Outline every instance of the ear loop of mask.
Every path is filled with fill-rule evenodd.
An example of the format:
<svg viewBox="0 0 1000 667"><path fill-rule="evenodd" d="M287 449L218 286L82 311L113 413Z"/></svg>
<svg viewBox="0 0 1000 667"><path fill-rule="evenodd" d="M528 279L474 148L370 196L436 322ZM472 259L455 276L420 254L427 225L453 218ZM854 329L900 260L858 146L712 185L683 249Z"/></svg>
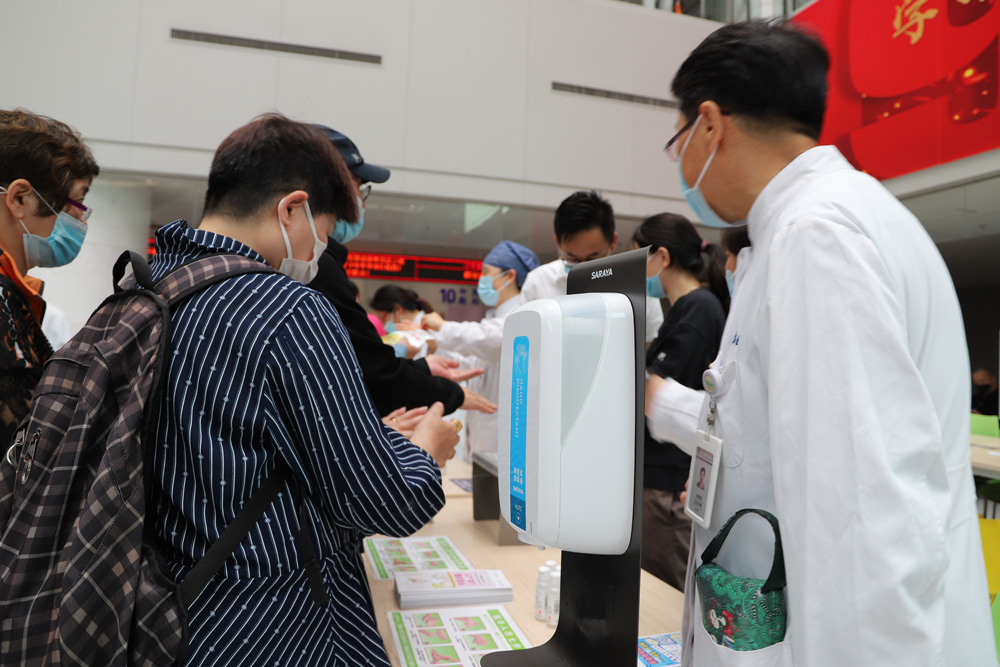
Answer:
<svg viewBox="0 0 1000 667"><path fill-rule="evenodd" d="M680 163L698 125L703 116L699 114L699 115L692 126L678 156L678 162ZM715 156L719 146L718 143L706 161L692 189L699 187L708 168Z"/></svg>
<svg viewBox="0 0 1000 667"><path fill-rule="evenodd" d="M286 251L286 259L293 259L289 236L281 219L281 214L285 208L285 199L279 200L278 209L278 218L279 226L283 239Z"/></svg>

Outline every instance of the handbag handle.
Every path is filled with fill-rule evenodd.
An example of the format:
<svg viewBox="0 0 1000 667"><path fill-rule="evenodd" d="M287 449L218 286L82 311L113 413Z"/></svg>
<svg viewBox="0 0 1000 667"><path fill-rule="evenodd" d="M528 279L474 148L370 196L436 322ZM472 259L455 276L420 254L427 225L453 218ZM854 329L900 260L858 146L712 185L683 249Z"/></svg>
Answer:
<svg viewBox="0 0 1000 667"><path fill-rule="evenodd" d="M733 525L743 516L749 513L755 513L768 521L773 529L775 539L773 564L770 573L761 590L762 594L782 589L786 586L785 570L780 531L777 518L765 510L746 508L735 513L726 523L705 549L701 556L703 564L712 563L719 553Z"/></svg>

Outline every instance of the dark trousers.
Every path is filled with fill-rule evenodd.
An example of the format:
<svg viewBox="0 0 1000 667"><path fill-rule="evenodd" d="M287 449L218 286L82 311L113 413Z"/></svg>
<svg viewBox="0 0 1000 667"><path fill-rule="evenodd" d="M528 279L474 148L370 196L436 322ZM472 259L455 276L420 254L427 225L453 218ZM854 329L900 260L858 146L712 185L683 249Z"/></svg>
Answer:
<svg viewBox="0 0 1000 667"><path fill-rule="evenodd" d="M684 588L693 521L684 513L684 505L680 499L680 491L673 492L649 488L643 488L641 567L682 592Z"/></svg>

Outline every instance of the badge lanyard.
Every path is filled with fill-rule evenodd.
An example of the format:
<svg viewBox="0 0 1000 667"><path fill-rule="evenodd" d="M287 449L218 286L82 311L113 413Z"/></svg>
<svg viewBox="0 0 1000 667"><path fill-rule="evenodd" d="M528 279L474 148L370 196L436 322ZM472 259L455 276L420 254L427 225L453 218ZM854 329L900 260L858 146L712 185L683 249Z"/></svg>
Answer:
<svg viewBox="0 0 1000 667"><path fill-rule="evenodd" d="M705 528L710 528L719 471L722 461L721 457L723 444L722 440L716 436L716 423L718 418L717 399L726 389L723 377L718 371L710 368L703 375L703 386L709 397L709 412L706 420L707 430L698 429L696 433L694 454L692 457L685 511L694 521Z"/></svg>

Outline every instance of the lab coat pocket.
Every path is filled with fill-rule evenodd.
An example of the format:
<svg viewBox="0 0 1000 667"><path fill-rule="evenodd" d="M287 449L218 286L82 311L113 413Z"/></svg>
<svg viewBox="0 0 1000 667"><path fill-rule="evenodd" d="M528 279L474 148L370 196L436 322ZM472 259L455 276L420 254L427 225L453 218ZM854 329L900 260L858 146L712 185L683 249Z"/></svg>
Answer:
<svg viewBox="0 0 1000 667"><path fill-rule="evenodd" d="M743 413L737 361L733 360L723 365L720 370L723 385L716 399L716 407L718 415L717 434L723 439L722 455L723 465L730 468L739 466L742 461L744 454L743 429Z"/></svg>
<svg viewBox="0 0 1000 667"><path fill-rule="evenodd" d="M737 651L721 645L709 634L700 619L702 618L700 604L695 602L696 614L692 622L694 626L694 659L692 664L698 667L788 667L792 665L791 647L789 639L758 650L748 651Z"/></svg>

